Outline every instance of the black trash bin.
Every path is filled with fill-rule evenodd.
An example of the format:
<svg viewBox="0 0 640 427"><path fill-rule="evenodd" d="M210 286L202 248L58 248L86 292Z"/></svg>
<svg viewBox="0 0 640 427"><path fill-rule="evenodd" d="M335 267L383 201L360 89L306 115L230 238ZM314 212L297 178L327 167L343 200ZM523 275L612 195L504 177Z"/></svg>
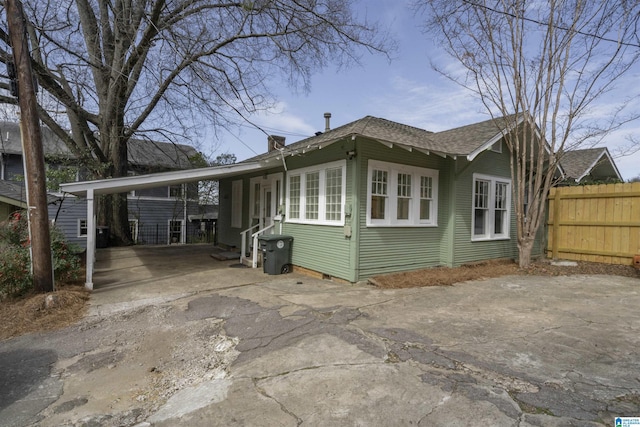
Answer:
<svg viewBox="0 0 640 427"><path fill-rule="evenodd" d="M291 250L293 238L292 236L276 234L264 235L259 237L260 248L262 253L263 272L271 275L284 274L291 272Z"/></svg>
<svg viewBox="0 0 640 427"><path fill-rule="evenodd" d="M107 248L109 245L109 227L105 226L99 226L97 227L96 228L96 248Z"/></svg>

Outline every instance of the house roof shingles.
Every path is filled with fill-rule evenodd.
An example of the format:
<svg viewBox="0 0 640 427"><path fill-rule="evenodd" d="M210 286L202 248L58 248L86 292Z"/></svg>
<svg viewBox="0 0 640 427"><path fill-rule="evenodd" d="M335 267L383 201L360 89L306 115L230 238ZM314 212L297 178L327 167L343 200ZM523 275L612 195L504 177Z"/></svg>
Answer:
<svg viewBox="0 0 640 427"><path fill-rule="evenodd" d="M621 179L615 165L610 159L609 153L607 147L595 147L597 148L581 149L568 151L563 154L560 160L560 163L565 173L566 178L579 181L587 175L595 170L599 163L606 165L604 161L606 158L610 171Z"/></svg>
<svg viewBox="0 0 640 427"><path fill-rule="evenodd" d="M433 145L429 137L433 133L422 129L371 116L360 119L335 128L315 136L310 137L286 146L283 150L287 153L294 154L310 149L321 147L354 135L395 144L405 145L428 150L434 150ZM246 160L246 162L265 160L279 155L278 150L256 156Z"/></svg>
<svg viewBox="0 0 640 427"><path fill-rule="evenodd" d="M451 156L468 156L502 133L496 123L505 122L505 129L515 123L512 116L488 120L436 133L419 128L371 116L367 116L363 118L312 137L307 138L284 147L283 151L285 155L293 155L324 146L351 136L355 136L373 139L385 143L404 146ZM272 151L245 160L246 162L257 161L264 161L280 155L280 151Z"/></svg>
<svg viewBox="0 0 640 427"><path fill-rule="evenodd" d="M188 145L135 139L131 139L128 144L128 160L131 165L147 167L157 167L171 169L186 169L192 167L190 159L198 153L196 149ZM22 149L19 125L13 122L0 122L0 153L15 154L22 155ZM72 159L76 158L63 141L58 138L48 127L41 126L43 149L46 156L61 156Z"/></svg>
<svg viewBox="0 0 640 427"><path fill-rule="evenodd" d="M25 187L23 183L19 182L4 180L0 180L0 201L11 201L13 205L18 206L26 206L26 191ZM57 197L47 194L47 203L55 203L58 199Z"/></svg>

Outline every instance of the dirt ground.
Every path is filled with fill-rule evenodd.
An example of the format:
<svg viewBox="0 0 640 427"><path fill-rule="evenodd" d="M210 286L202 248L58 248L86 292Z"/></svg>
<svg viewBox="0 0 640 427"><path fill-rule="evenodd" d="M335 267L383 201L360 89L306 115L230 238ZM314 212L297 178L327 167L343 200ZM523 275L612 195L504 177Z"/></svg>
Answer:
<svg viewBox="0 0 640 427"><path fill-rule="evenodd" d="M511 275L527 275L552 276L586 274L597 274L614 275L640 278L640 271L630 266L580 262L575 266L562 266L552 265L547 259L533 263L528 269L521 269L512 261L493 261L453 268L440 267L386 275L376 276L369 281L377 287L391 289L430 286L447 286L461 282ZM31 294L19 299L0 302L0 341L27 333L59 329L72 324L83 318L87 310L90 294L81 284L65 285L51 294Z"/></svg>

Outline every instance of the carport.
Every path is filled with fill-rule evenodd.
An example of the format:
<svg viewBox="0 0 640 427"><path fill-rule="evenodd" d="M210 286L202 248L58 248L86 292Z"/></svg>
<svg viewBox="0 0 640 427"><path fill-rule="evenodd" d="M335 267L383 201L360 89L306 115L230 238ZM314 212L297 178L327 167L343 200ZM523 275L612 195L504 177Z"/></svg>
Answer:
<svg viewBox="0 0 640 427"><path fill-rule="evenodd" d="M93 290L93 274L95 261L96 239L96 196L108 194L126 193L131 191L167 185L174 185L207 180L217 180L222 178L234 176L253 171L257 171L271 167L259 162L248 162L238 164L167 172L117 178L61 184L61 190L66 193L87 199L87 248L86 277L85 288Z"/></svg>

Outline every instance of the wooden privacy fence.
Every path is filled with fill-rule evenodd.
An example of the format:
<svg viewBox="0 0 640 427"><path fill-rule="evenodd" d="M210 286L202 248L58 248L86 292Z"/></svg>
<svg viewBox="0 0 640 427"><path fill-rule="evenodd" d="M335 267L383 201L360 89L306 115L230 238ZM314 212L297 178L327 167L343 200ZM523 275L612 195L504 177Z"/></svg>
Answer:
<svg viewBox="0 0 640 427"><path fill-rule="evenodd" d="M640 254L640 183L627 183L623 184L614 184L553 188L550 193L549 200L548 242L547 253L549 257L564 259L629 265L633 264L633 256Z"/></svg>

